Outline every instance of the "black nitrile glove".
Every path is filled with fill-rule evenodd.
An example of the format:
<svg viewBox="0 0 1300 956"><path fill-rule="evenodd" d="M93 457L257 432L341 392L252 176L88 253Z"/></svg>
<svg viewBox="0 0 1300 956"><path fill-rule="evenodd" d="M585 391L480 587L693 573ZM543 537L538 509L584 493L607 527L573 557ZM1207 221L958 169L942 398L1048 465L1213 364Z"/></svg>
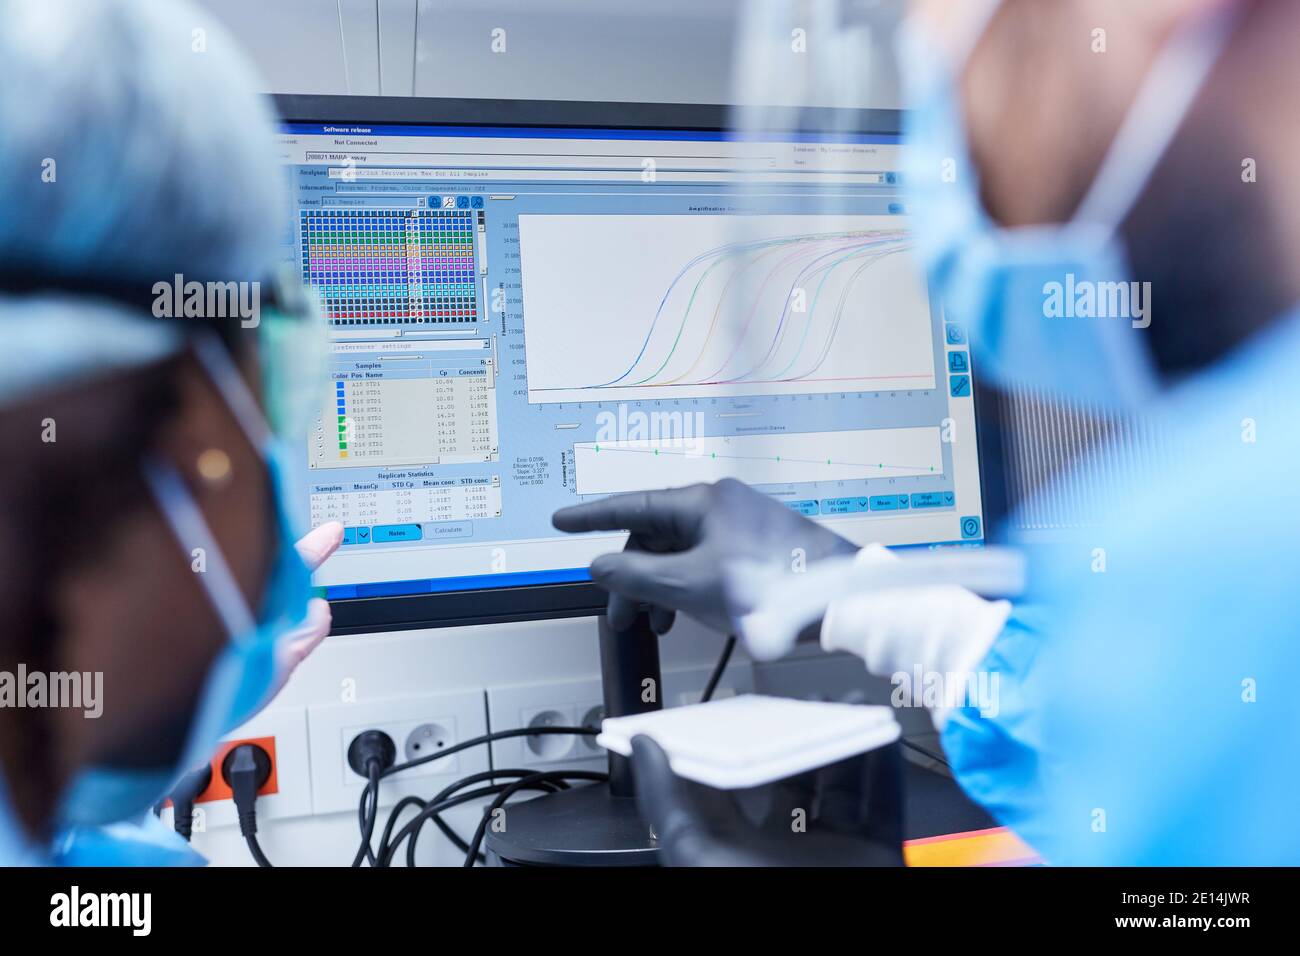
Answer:
<svg viewBox="0 0 1300 956"><path fill-rule="evenodd" d="M747 816L733 794L684 780L672 773L666 753L650 738L641 734L632 740L634 772L639 812L658 837L664 866L902 866L901 759L897 744L771 785L763 796L766 812L756 823ZM796 826L796 810L802 815L802 826Z"/></svg>
<svg viewBox="0 0 1300 956"><path fill-rule="evenodd" d="M724 479L714 484L699 484L677 489L625 494L561 509L553 517L554 527L565 532L626 531L631 532L623 553L600 555L591 564L592 579L611 593L607 613L610 625L619 631L630 627L640 601L651 605L651 624L657 634L670 629L676 611L682 611L712 627L730 633L734 616L749 609L730 607L725 593L723 568L732 558L786 564L798 561L812 562L833 556L854 554L858 547L770 497L734 479Z"/></svg>

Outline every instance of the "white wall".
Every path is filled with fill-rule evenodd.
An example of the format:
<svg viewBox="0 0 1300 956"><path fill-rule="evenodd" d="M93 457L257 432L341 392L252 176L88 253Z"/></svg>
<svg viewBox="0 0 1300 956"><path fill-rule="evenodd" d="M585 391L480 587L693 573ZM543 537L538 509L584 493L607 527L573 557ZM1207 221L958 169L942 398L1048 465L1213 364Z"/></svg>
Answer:
<svg viewBox="0 0 1300 956"><path fill-rule="evenodd" d="M652 4L618 0L508 0L205 0L211 15L226 23L258 63L272 92L291 92L713 103L733 101L732 52L740 4L729 0L656 0ZM350 681L359 702L594 677L599 673L594 620L578 620L331 638L302 667L274 703L271 714L301 715L340 702L340 688ZM342 866L357 846L356 812L350 811L261 821L262 844L273 862ZM661 642L665 669L711 666L721 646L719 637L685 621ZM251 861L235 827L220 824L216 811L206 832L195 834L194 845L216 863L246 865ZM824 678L811 677L812 687L860 680L861 663L826 657ZM460 863L450 844L431 829L420 843L424 862ZM892 84L883 81L863 105L896 106ZM468 806L448 817L463 833L471 830L478 813ZM490 31L497 26L507 29L507 53L490 53ZM782 668L777 665L758 677L765 689L780 691ZM803 690L810 686L806 664L800 671ZM749 670L741 658L732 671Z"/></svg>

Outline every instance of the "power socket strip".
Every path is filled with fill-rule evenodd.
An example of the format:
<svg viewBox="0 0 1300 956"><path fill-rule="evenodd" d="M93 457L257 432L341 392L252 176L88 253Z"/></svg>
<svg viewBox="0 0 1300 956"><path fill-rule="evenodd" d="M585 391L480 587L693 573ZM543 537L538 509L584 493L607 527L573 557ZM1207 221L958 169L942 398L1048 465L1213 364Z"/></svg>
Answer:
<svg viewBox="0 0 1300 956"><path fill-rule="evenodd" d="M260 821L312 815L313 807L309 775L308 735L305 709L294 708L263 711L224 737L225 742L272 740L274 792L265 792L257 799L257 814ZM234 801L227 796L228 788L219 781L220 760L213 758L213 782L196 802L193 821L194 832L200 834L209 829L238 825ZM170 825L172 811L168 808L166 822ZM228 748L223 744L216 753L220 754ZM219 797L211 796L215 792L223 795Z"/></svg>
<svg viewBox="0 0 1300 956"><path fill-rule="evenodd" d="M368 728L385 732L394 740L399 764L486 734L487 724L482 691L473 690L414 697L391 698L310 708L308 713L311 747L311 774L313 801L316 814L356 809L366 781L352 770L347 761L348 747L355 736ZM380 787L379 806L390 805L405 796L427 797L460 777L489 769L487 747L472 748L385 778Z"/></svg>

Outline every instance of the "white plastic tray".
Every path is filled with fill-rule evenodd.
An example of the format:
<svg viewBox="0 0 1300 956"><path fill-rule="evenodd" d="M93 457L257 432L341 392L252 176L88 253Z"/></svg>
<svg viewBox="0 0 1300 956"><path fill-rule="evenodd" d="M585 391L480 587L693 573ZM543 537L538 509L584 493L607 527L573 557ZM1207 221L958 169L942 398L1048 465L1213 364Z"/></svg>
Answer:
<svg viewBox="0 0 1300 956"><path fill-rule="evenodd" d="M898 738L900 730L890 707L816 702L755 695L745 695L712 702L605 720L596 743L616 753L630 756L632 738L645 733L664 749L675 774L718 789L735 789L759 786L882 747Z"/></svg>

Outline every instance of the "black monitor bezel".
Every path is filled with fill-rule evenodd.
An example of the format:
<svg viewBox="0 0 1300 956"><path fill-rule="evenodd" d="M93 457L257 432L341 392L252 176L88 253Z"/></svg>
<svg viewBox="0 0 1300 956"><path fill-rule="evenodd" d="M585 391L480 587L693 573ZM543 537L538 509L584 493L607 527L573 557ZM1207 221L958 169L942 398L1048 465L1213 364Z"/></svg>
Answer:
<svg viewBox="0 0 1300 956"><path fill-rule="evenodd" d="M600 129L682 130L712 132L726 131L733 108L721 105L672 104L276 94L270 98L281 122L361 125L501 126ZM332 634L349 634L592 616L603 614L606 593L590 582L530 585L423 594L332 600ZM843 132L899 134L903 112L885 109L860 110L780 108L763 111L765 123L774 131L820 133ZM981 446L980 463L981 502L986 492L984 454ZM977 440L983 431L976 404Z"/></svg>

